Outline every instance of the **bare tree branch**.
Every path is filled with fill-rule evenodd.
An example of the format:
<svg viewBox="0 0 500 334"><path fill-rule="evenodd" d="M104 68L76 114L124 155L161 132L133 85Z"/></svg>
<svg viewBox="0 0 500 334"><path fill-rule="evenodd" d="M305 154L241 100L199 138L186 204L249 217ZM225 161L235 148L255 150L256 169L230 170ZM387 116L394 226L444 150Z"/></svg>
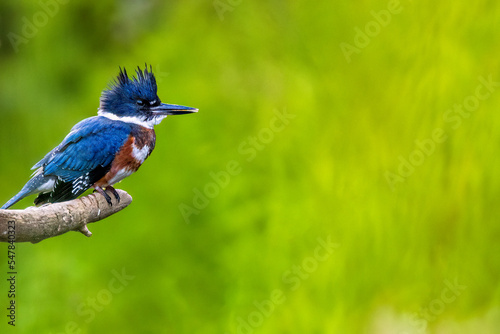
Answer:
<svg viewBox="0 0 500 334"><path fill-rule="evenodd" d="M120 199L119 204L113 195L110 196L112 200L113 206L109 205L103 195L96 193L90 194L81 198L65 202L51 204L39 207L29 207L23 210L4 210L0 209L0 242L9 242L9 235L15 234L15 242L29 242L36 243L48 238L60 235L70 231L78 231L89 237L93 234L88 230L87 224L101 220L125 208L132 202L132 198L127 192L117 189ZM15 230L11 227L15 225Z"/></svg>

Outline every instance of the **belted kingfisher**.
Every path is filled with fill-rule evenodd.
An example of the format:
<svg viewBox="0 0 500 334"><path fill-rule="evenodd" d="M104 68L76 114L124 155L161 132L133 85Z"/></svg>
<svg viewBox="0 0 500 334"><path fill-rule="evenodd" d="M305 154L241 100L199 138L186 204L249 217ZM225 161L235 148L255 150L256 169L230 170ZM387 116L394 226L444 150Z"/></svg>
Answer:
<svg viewBox="0 0 500 334"><path fill-rule="evenodd" d="M75 125L61 143L31 168L36 170L21 191L0 208L6 209L25 197L34 194L39 194L34 203L38 205L65 201L76 198L92 187L106 198L108 204L112 205L111 198L103 189L109 190L119 202L119 195L112 186L136 171L155 148L155 133L153 127L169 115L177 115L197 112L199 109L178 105L161 103L157 93L157 85L151 66L143 71L138 67L136 71L137 77L129 78L125 68L121 68L117 79L106 89L102 92L97 116L85 119Z"/></svg>

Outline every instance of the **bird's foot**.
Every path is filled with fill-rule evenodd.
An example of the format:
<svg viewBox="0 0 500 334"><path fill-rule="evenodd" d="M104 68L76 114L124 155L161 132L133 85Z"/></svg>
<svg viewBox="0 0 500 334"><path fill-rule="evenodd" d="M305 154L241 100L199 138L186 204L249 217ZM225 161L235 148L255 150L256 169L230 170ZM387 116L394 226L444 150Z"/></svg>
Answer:
<svg viewBox="0 0 500 334"><path fill-rule="evenodd" d="M110 190L112 194L113 194L117 201L118 204L120 202L120 198L118 193L115 189L115 188L111 186L107 186L105 191Z"/></svg>
<svg viewBox="0 0 500 334"><path fill-rule="evenodd" d="M97 186L94 187L94 192L96 191L105 197L106 200L110 207L111 205L112 207L112 203L111 198L101 187ZM116 190L115 191L116 193Z"/></svg>

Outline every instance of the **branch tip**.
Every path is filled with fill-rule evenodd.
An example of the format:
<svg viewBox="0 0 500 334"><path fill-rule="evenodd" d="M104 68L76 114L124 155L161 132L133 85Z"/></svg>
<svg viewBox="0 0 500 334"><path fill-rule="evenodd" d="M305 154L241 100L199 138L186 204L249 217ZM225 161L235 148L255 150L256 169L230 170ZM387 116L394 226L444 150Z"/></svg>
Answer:
<svg viewBox="0 0 500 334"><path fill-rule="evenodd" d="M86 224L82 226L78 231L85 235L85 236L90 237L92 236L92 233L88 228Z"/></svg>

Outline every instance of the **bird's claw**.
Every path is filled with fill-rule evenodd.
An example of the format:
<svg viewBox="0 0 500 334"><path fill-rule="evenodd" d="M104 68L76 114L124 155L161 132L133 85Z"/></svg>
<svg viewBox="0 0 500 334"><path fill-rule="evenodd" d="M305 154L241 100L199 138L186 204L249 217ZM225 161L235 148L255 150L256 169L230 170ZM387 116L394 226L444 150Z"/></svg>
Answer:
<svg viewBox="0 0 500 334"><path fill-rule="evenodd" d="M110 190L112 194L113 194L117 201L118 204L120 201L120 197L118 193L114 187L110 186L108 186L107 188L106 186L106 191L109 190Z"/></svg>
<svg viewBox="0 0 500 334"><path fill-rule="evenodd" d="M94 189L94 191L96 191L102 195L103 195L110 207L111 205L112 207L112 203L111 198L101 187L97 186ZM117 195L116 191L115 189L111 187L113 190L111 190L114 195L115 193L115 198ZM106 189L106 191L108 187L109 188L108 186Z"/></svg>

